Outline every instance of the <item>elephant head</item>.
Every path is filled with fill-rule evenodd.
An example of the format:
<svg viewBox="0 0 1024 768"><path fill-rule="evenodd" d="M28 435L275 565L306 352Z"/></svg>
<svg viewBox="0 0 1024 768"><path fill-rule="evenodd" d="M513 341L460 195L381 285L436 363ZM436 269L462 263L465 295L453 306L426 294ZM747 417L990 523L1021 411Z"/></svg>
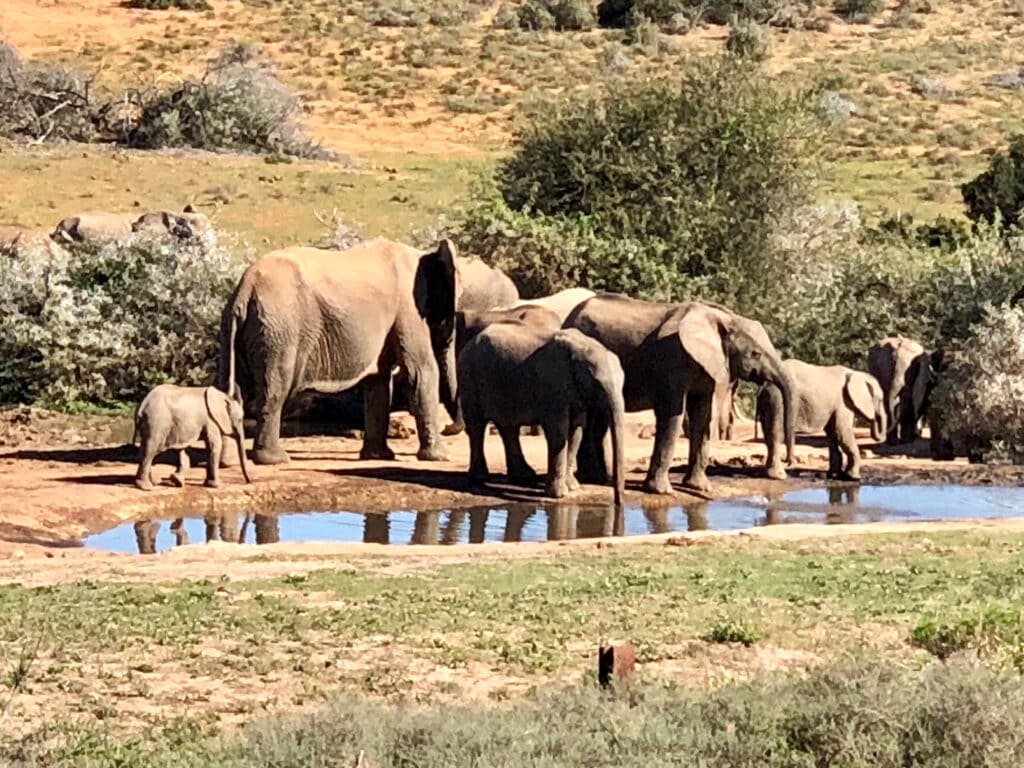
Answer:
<svg viewBox="0 0 1024 768"><path fill-rule="evenodd" d="M557 332L554 337L555 342L567 350L570 356L570 368L576 390L583 398L588 410L598 412L605 416L610 427L613 457L613 481L614 505L621 508L624 489L624 400L623 391L625 375L618 357L599 343L575 329L564 329Z"/></svg>
<svg viewBox="0 0 1024 768"><path fill-rule="evenodd" d="M850 371L846 377L843 394L846 402L856 413L871 424L871 438L877 442L883 441L887 433L887 411L884 400L884 394L880 384L873 376L859 371Z"/></svg>
<svg viewBox="0 0 1024 768"><path fill-rule="evenodd" d="M787 451L787 464L792 460L795 435L794 385L769 337L761 323L735 314L721 306L703 302L695 302L689 306L679 322L678 333L684 350L714 381L717 388L739 379L759 384L769 383L777 386L782 395L784 414L784 432Z"/></svg>
<svg viewBox="0 0 1024 768"><path fill-rule="evenodd" d="M432 347L440 375L440 400L452 419L457 419L457 393L455 351L455 335L456 307L459 299L460 291L456 268L457 248L450 239L444 239L438 245L435 251L423 254L420 258L414 281L414 296L417 310L429 327Z"/></svg>
<svg viewBox="0 0 1024 768"><path fill-rule="evenodd" d="M238 394L237 386L233 396L229 396L215 387L207 387L205 391L205 400L208 414L223 435L235 438L238 451L241 469L246 483L251 482L247 466L247 458L244 445L244 406Z"/></svg>

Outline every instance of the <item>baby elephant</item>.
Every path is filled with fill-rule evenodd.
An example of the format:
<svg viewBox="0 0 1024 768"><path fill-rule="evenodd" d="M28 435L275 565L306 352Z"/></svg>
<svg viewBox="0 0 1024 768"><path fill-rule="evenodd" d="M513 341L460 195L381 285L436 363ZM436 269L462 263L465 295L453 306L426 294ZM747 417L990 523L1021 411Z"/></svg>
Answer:
<svg viewBox="0 0 1024 768"><path fill-rule="evenodd" d="M224 437L234 438L237 444L243 475L247 483L251 482L247 469L243 425L243 406L239 396L233 398L215 387L185 387L173 385L160 385L151 390L137 408L135 416L135 439L140 439L140 460L134 484L142 490L151 490L153 486L151 468L154 458L161 452L168 449L179 450L179 470L172 477L173 483L183 487L189 466L187 447L202 437L208 450L205 486L218 487L217 475Z"/></svg>
<svg viewBox="0 0 1024 768"><path fill-rule="evenodd" d="M883 390L874 376L841 366L814 366L792 358L782 363L794 382L796 411L796 432L803 434L815 434L824 431L829 438L829 478L860 480L860 455L854 432L855 416L870 421L872 439L879 442L885 438L887 421ZM770 478L783 479L787 476L782 464L783 427L782 420L783 410L781 392L772 385L764 385L758 395L757 411L764 433L767 450L767 473Z"/></svg>
<svg viewBox="0 0 1024 768"><path fill-rule="evenodd" d="M624 373L617 357L598 342L571 328L551 333L517 322L498 322L485 327L460 353L457 366L460 401L471 453L469 474L472 480L483 481L489 476L483 448L487 422L494 421L504 444L509 477L530 480L536 476L521 453L518 437L521 426L539 423L544 431L548 447L547 495L560 499L579 486L574 476L577 453L588 411L601 413L611 425L615 505L621 505L624 482L622 431L624 415L623 389Z"/></svg>

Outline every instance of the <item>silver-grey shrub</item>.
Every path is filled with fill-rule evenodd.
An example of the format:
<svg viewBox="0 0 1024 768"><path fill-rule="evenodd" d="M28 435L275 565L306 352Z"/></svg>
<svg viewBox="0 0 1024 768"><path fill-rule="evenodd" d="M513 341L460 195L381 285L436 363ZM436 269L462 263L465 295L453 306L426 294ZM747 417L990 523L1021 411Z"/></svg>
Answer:
<svg viewBox="0 0 1024 768"><path fill-rule="evenodd" d="M1024 307L989 307L968 338L964 341L947 370L943 372L932 396L931 410L942 414L943 435L952 441L957 451L988 461L1008 461L1024 464Z"/></svg>
<svg viewBox="0 0 1024 768"><path fill-rule="evenodd" d="M47 404L82 402L101 404L135 400L156 383L202 384L212 380L217 352L217 334L223 306L246 261L224 245L191 244L139 234L126 241L97 248L77 248L72 251L42 246L14 258L0 257L0 373L0 402L37 402Z"/></svg>

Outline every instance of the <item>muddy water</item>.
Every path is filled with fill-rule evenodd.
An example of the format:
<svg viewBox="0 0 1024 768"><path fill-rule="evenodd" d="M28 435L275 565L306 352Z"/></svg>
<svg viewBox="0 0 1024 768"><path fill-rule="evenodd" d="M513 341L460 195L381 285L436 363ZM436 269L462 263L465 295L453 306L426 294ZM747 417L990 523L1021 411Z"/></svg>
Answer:
<svg viewBox="0 0 1024 768"><path fill-rule="evenodd" d="M697 530L731 530L786 523L855 523L859 522L988 518L1024 516L1024 488L944 486L866 486L837 485L790 492L773 499L757 497L679 507L630 506L617 514L610 508L564 504L557 505L515 504L432 511L401 510L383 514L362 514L343 511L287 514L255 514L247 527L242 513L161 521L151 520L129 523L86 538L85 547L127 553L154 553L174 546L215 540L257 543L316 541L392 544L455 544L558 540Z"/></svg>

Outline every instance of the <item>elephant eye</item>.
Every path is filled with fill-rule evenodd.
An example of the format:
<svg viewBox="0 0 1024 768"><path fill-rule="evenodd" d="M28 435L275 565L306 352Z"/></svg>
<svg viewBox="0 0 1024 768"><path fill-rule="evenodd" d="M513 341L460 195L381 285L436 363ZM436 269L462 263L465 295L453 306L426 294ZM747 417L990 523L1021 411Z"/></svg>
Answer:
<svg viewBox="0 0 1024 768"><path fill-rule="evenodd" d="M751 353L751 357L754 359L760 359L762 355L761 351L755 350Z"/></svg>

